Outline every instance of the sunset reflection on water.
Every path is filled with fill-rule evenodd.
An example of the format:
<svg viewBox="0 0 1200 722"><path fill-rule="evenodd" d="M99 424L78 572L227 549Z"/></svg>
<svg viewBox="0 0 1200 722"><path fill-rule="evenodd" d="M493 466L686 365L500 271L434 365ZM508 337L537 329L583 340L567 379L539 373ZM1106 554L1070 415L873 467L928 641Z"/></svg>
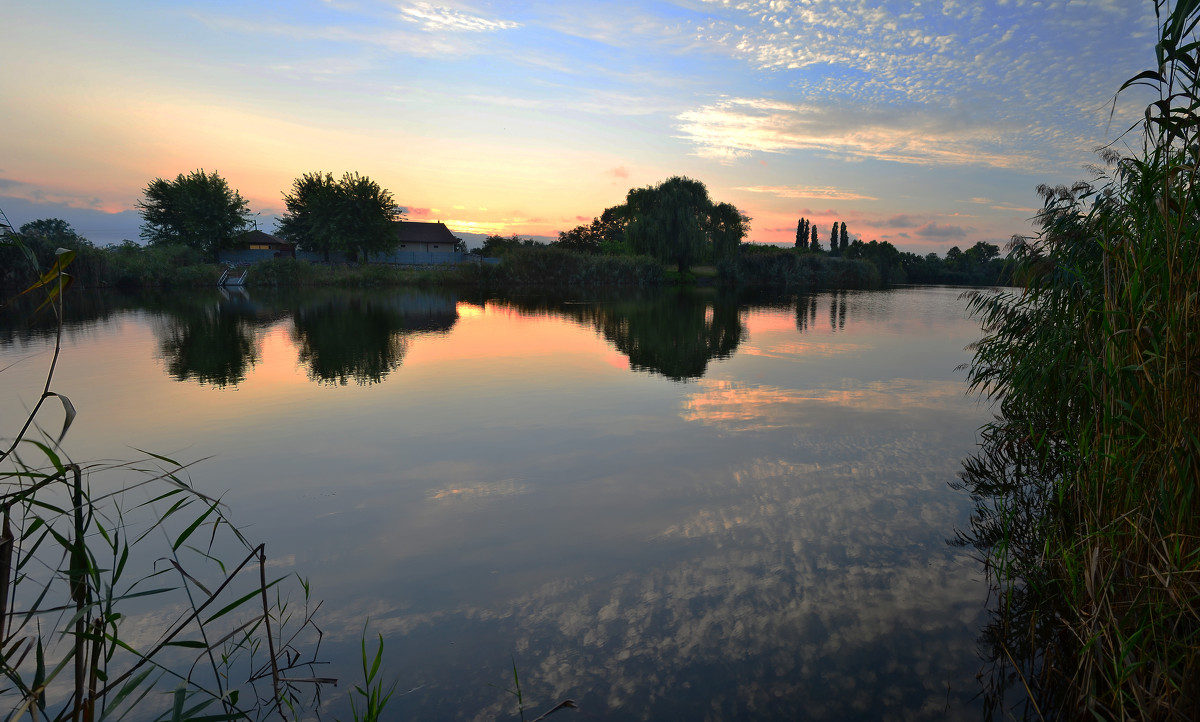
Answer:
<svg viewBox="0 0 1200 722"><path fill-rule="evenodd" d="M471 298L436 292L287 295L255 292L231 306L214 296L175 300L179 311L132 303L103 320L80 322L68 338L56 384L81 411L68 445L74 458L118 457L132 446L203 461L190 471L198 488L220 496L251 536L266 541L281 570L302 573L325 602L321 617L333 675L353 679L363 621L386 636L388 671L405 691L388 710L403 718L490 719L512 714L511 700L489 684L505 685L515 657L530 709L573 697L586 712L608 719L977 719L975 646L986 591L975 563L945 542L970 514L970 500L949 488L987 412L966 395L958 367L979 330L964 317L955 289L904 289L745 301L710 290L621 299ZM221 312L251 344L252 363L241 363L225 349L165 344L164 339L198 339L187 323L213 324ZM5 414L37 393L38 363L22 362L5 373ZM0 365L24 354L43 360L48 337L32 336L0 345Z"/></svg>

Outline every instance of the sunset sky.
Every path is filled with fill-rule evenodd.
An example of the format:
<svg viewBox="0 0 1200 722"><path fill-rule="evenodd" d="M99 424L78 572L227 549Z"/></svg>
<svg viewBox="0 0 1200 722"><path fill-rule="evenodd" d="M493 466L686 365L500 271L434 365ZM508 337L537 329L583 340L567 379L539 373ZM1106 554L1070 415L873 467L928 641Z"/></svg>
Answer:
<svg viewBox="0 0 1200 722"><path fill-rule="evenodd" d="M218 172L249 201L262 229L272 230L286 191L301 173L357 171L389 188L412 220L441 220L474 245L485 232L550 238L623 201L627 190L681 174L704 181L715 200L731 202L753 218L750 241L791 244L801 215L815 221L826 240L831 222L844 219L851 236L888 241L921 254L986 241L999 244L1030 229L1038 185L1086 178L1095 150L1134 122L1146 97L1129 96L1110 120L1114 92L1126 78L1152 66L1156 26L1152 3L1135 0L881 2L870 0L748 0L457 2L346 0L199 2L17 0L4 7L4 59L0 66L0 206L16 226L37 218L61 217L98 245L138 237L137 203L148 181L200 168Z"/></svg>

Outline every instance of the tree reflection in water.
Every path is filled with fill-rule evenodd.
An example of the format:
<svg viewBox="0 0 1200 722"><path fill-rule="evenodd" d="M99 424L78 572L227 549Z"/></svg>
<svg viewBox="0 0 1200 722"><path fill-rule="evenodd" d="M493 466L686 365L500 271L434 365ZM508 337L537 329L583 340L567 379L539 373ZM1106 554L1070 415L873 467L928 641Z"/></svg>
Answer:
<svg viewBox="0 0 1200 722"><path fill-rule="evenodd" d="M629 357L631 369L659 374L678 382L701 378L705 374L710 360L729 358L746 337L736 297L729 294L681 291L674 293L588 303L565 303L554 301L522 299L509 302L523 312L540 311L562 316L597 330L622 353Z"/></svg>
<svg viewBox="0 0 1200 722"><path fill-rule="evenodd" d="M452 295L413 291L369 294L310 290L301 295L281 295L255 291L215 292L208 294L182 294L169 298L155 298L153 308L160 313L154 329L167 373L180 381L192 380L222 388L242 383L259 358L257 334L263 329L290 316L299 359L312 381L343 386L351 380L360 385L377 384L402 364L411 334L448 331L457 321L456 300Z"/></svg>
<svg viewBox="0 0 1200 722"><path fill-rule="evenodd" d="M458 319L454 298L432 294L409 292L377 297L338 295L300 306L293 315L294 333L300 361L308 367L309 379L323 383L345 385L352 379L361 386L378 383L400 366L408 349L409 337L416 332L447 332Z"/></svg>
<svg viewBox="0 0 1200 722"><path fill-rule="evenodd" d="M276 316L250 303L244 294L219 294L215 291L210 295L198 296L190 294L177 297L165 305L154 330L159 340L159 351L169 375L179 380L194 380L221 388L240 383L258 360L255 328L273 322Z"/></svg>

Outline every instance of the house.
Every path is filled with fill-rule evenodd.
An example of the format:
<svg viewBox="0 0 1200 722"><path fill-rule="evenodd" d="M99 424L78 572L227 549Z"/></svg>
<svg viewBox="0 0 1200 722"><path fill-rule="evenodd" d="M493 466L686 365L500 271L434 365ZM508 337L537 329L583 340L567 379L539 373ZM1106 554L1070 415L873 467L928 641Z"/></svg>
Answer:
<svg viewBox="0 0 1200 722"><path fill-rule="evenodd" d="M295 257L295 245L260 230L254 229L243 234L234 241L233 248L219 250L218 259L221 263L240 264L252 263L262 260L284 257Z"/></svg>
<svg viewBox="0 0 1200 722"><path fill-rule="evenodd" d="M454 236L445 224L440 222L399 221L396 224L396 234L399 242L395 250L404 253L453 253L460 239Z"/></svg>

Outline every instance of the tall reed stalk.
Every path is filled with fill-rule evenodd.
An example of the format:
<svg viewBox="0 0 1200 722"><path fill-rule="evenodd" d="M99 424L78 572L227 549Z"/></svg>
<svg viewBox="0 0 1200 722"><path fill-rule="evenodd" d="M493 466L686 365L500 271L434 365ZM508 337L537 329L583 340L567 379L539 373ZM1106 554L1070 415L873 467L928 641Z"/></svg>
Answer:
<svg viewBox="0 0 1200 722"><path fill-rule="evenodd" d="M1155 3L1161 26L1156 68L1130 79L1120 90L1146 85L1158 92L1140 125L1143 149L1129 158L1105 151L1106 172L1094 182L1040 190L1045 202L1037 238L1013 240L1023 289L1012 293L971 295L970 305L988 335L977 344L968 377L973 388L997 400L1001 416L984 430L986 452L968 462L963 482L981 499L968 540L984 550L997 590L997 621L988 634L1004 680L1029 690L1029 717L1200 720L1200 182L1200 62L1195 32L1200 19L1200 0Z"/></svg>

